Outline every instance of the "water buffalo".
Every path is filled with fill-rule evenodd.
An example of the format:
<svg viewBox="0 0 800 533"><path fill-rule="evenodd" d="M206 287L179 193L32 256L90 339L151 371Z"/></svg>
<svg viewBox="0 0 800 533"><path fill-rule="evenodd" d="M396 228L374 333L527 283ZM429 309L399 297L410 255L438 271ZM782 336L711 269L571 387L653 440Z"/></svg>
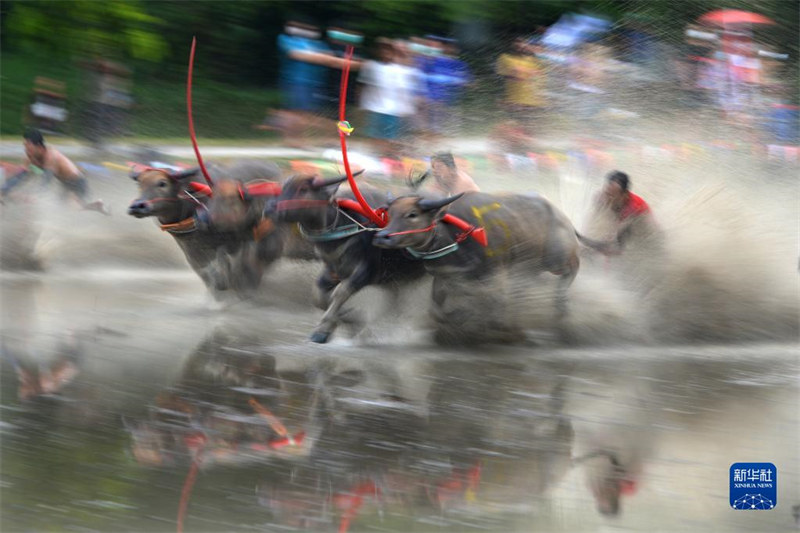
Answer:
<svg viewBox="0 0 800 533"><path fill-rule="evenodd" d="M232 289L242 292L255 288L259 285L264 268L282 253L282 240L276 235L264 235L259 238L251 232L232 232L218 231L204 226L201 221L208 199L203 186L198 186L199 173L198 169L174 171L147 167L143 170L133 169L130 176L139 183L140 196L129 205L128 213L138 218L156 217L162 230L171 234L182 250L191 267L211 291L220 291ZM226 167L212 167L211 176L235 178L245 183L258 179L276 179L280 173L278 167L271 163L243 162Z"/></svg>
<svg viewBox="0 0 800 533"><path fill-rule="evenodd" d="M441 319L444 315L444 304L449 292L464 293L508 267L521 267L525 273L536 275L547 271L559 277L555 294L557 317L563 317L566 313L567 291L579 269L579 244L576 232L569 220L543 197L508 194L494 195L474 192L443 199L427 199L417 195L403 196L392 201L388 207L389 225L375 234L373 241L375 246L387 249L405 250L412 256L422 261L434 278L433 292L434 314ZM449 205L449 213L485 230L488 238L488 246L484 247L472 239L467 239L467 232L440 222ZM451 313L447 321L461 321L458 313ZM509 335L522 334L507 323ZM491 318L492 314L484 307L482 314ZM506 307L507 301L501 301L501 309Z"/></svg>
<svg viewBox="0 0 800 533"><path fill-rule="evenodd" d="M280 242L283 256L293 259L311 260L316 258L314 246L301 235L297 224L287 224L276 221L274 216L274 204L281 190L281 182L259 180L246 183L238 180L224 178L215 180L213 188L203 188L210 197L206 207L204 220L210 228L220 231L240 233L244 237L252 234L254 243L271 234L271 241ZM261 258L267 262L272 256Z"/></svg>
<svg viewBox="0 0 800 533"><path fill-rule="evenodd" d="M338 186L348 178L339 177L326 180L313 176L294 176L285 182L276 206L278 220L298 223L303 234L315 247L324 264L323 272L316 282L315 293L315 304L326 312L311 336L313 342L326 343L341 320L348 320L347 313L341 309L349 298L367 285L397 286L401 283L421 278L425 271L422 263L409 256L402 250L384 250L372 246L372 234L377 228L363 215L341 208L337 202L345 198L354 198L350 193L337 196ZM383 195L375 190L366 187L362 192L367 201L373 206L383 202Z"/></svg>

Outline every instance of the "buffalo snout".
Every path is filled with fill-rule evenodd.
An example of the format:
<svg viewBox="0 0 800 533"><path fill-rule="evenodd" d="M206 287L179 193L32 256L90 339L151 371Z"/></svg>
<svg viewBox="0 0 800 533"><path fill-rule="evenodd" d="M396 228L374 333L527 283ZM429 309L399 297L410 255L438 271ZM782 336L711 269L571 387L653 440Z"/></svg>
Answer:
<svg viewBox="0 0 800 533"><path fill-rule="evenodd" d="M134 200L130 205L128 209L128 214L133 216L137 218L143 218L148 216L152 213L152 209L149 203L143 200Z"/></svg>
<svg viewBox="0 0 800 533"><path fill-rule="evenodd" d="M390 231L384 229L384 230L379 231L374 234L372 244L375 246L383 248L388 248L392 247L393 241Z"/></svg>

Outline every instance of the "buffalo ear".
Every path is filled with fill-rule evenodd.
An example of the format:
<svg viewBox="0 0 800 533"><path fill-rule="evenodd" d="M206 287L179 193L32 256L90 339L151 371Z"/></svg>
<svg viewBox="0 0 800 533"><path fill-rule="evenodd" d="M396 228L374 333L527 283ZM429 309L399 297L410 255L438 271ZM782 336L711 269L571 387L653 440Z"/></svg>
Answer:
<svg viewBox="0 0 800 533"><path fill-rule="evenodd" d="M438 210L461 198L464 193L459 193L459 194L442 199L420 199L417 203L418 208L423 212L427 212L431 211Z"/></svg>

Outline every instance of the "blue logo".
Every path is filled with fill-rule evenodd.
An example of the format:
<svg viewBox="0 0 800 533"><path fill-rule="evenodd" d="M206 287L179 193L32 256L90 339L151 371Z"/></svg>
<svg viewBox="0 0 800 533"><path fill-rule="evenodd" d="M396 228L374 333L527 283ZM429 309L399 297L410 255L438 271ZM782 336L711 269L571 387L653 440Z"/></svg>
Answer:
<svg viewBox="0 0 800 533"><path fill-rule="evenodd" d="M731 508L738 510L766 510L773 509L777 504L777 469L773 463L734 463L730 468L729 474L730 488L729 497Z"/></svg>

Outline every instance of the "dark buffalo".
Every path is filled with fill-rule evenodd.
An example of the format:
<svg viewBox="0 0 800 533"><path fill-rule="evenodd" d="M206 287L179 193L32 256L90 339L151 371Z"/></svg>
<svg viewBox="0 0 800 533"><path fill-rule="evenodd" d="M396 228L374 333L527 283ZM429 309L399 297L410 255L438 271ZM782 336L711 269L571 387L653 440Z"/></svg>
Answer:
<svg viewBox="0 0 800 533"><path fill-rule="evenodd" d="M181 248L189 264L210 290L217 291L233 289L241 292L251 290L259 285L264 268L282 254L282 240L277 236L263 235L259 239L251 232L226 232L209 229L201 223L208 199L201 188L191 183L200 179L198 169L175 171L163 169L146 168L140 171L132 170L131 177L138 182L141 195L130 204L128 213L138 218L156 217L162 230L171 234ZM280 172L276 165L257 162L243 162L226 168L212 167L212 177L232 177L246 183L258 179L276 179Z"/></svg>
<svg viewBox="0 0 800 533"><path fill-rule="evenodd" d="M401 250L384 250L372 246L372 233L377 229L365 216L339 207L337 200L343 198L353 199L352 193L337 196L338 187L347 177L339 177L326 180L313 176L295 176L285 182L276 206L278 220L298 223L304 236L313 243L324 264L324 269L316 284L315 304L326 312L310 339L318 344L327 342L340 321L348 317L342 309L346 301L361 289L369 285L396 287L401 283L421 278L425 272L423 264ZM370 206L382 203L384 196L376 190L365 188L362 192Z"/></svg>
<svg viewBox="0 0 800 533"><path fill-rule="evenodd" d="M442 317L446 297L452 291L467 292L503 268L520 267L532 275L548 272L559 277L556 292L556 307L559 318L566 314L567 291L579 269L579 241L570 220L542 197L507 194L495 195L480 193L468 193L445 199L426 199L416 195L401 197L391 202L388 210L389 225L374 235L373 243L380 248L404 250L422 261L434 277L433 295L435 315ZM469 237L464 231L440 221L449 205L449 213L485 230L488 238L488 246L483 246ZM492 318L487 309L482 309L487 318ZM511 328L510 333L521 333Z"/></svg>
<svg viewBox="0 0 800 533"><path fill-rule="evenodd" d="M314 247L301 234L297 224L287 224L276 221L274 215L274 205L281 190L281 182L260 180L248 182L225 178L215 180L213 188L204 188L205 192L211 197L207 204L205 221L211 229L241 234L244 239L251 234L255 243L268 235L272 235L272 240L279 240L282 244L282 256L294 259L310 260L316 258ZM271 257L263 257L261 261L268 261Z"/></svg>

